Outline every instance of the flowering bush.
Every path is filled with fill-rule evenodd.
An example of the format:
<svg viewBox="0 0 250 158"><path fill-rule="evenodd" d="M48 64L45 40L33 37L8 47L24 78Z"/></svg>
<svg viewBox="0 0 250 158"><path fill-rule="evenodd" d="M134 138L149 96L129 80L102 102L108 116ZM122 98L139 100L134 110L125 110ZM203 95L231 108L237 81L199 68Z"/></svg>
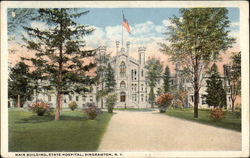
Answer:
<svg viewBox="0 0 250 158"><path fill-rule="evenodd" d="M68 105L71 110L74 111L77 107L78 106L76 102L74 100L72 103L71 101Z"/></svg>
<svg viewBox="0 0 250 158"><path fill-rule="evenodd" d="M108 95L107 99L106 100L106 105L108 109L108 112L111 113L113 112L113 109L115 104L117 100L117 95L115 94L111 94L113 95Z"/></svg>
<svg viewBox="0 0 250 158"><path fill-rule="evenodd" d="M218 121L224 118L225 112L220 108L214 108L216 109L212 109L210 113L210 119L211 117L214 121Z"/></svg>
<svg viewBox="0 0 250 158"><path fill-rule="evenodd" d="M38 114L36 115L43 116L45 112L50 111L50 106L47 102L41 101L37 101L35 102L30 105L29 106L29 110L34 112Z"/></svg>
<svg viewBox="0 0 250 158"><path fill-rule="evenodd" d="M165 93L161 94L161 95L157 97L157 101L156 102L158 105L161 113L164 113L166 111L167 107L169 107L171 104L172 99L173 101L173 96L169 93Z"/></svg>
<svg viewBox="0 0 250 158"><path fill-rule="evenodd" d="M89 119L94 120L101 112L100 108L97 107L97 105L96 107L94 103L87 103L86 106L87 106L84 110L87 115L88 115Z"/></svg>

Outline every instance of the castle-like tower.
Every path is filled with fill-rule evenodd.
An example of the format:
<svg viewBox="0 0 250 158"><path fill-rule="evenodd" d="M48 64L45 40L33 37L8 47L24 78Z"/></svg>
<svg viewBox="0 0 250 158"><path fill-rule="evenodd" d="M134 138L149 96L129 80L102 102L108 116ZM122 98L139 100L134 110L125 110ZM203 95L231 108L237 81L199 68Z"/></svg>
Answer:
<svg viewBox="0 0 250 158"><path fill-rule="evenodd" d="M138 57L139 61L129 56L130 50L130 42L126 42L126 49L122 46L120 46L120 42L116 40L116 56L114 56L111 60L111 64L115 71L115 79L117 83L116 86L116 90L115 92L117 93L118 99L117 107L123 107L146 108L147 104L147 87L145 79L146 70L145 69L145 54L146 48L144 47L139 47L138 50Z"/></svg>

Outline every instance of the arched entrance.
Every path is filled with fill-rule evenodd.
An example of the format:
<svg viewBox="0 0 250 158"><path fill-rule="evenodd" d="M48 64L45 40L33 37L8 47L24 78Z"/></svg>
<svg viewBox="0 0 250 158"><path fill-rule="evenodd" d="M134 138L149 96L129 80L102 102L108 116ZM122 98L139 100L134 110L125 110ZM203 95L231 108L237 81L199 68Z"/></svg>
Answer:
<svg viewBox="0 0 250 158"><path fill-rule="evenodd" d="M125 102L126 100L126 93L125 92L121 92L120 95L120 102Z"/></svg>

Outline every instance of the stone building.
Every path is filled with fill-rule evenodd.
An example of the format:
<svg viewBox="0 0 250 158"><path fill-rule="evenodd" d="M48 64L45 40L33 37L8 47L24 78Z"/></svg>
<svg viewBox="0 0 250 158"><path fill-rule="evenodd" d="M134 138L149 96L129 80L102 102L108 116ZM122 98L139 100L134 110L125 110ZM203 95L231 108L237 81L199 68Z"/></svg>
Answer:
<svg viewBox="0 0 250 158"><path fill-rule="evenodd" d="M134 52L130 52L130 43L126 41L126 48L120 45L119 41L116 41L116 55L110 58L110 63L115 72L116 85L114 93L116 93L118 97L116 108L149 108L151 107L148 100L149 96L149 92L150 88L147 84L146 79L147 70L145 68L145 59L146 47L139 47L137 52L138 56L138 60L130 56L130 53L136 53ZM79 107L85 107L86 103L91 102L95 102L100 108L101 106L100 100L97 102L97 92L101 87L92 85L92 91L88 93L68 95L63 95L63 107L68 107L69 102L75 101ZM191 82L182 77L178 76L178 71L179 67L176 64L175 71L171 75L171 82L172 86L177 86L182 84L183 88L188 92L188 96L186 102L186 107L190 107L194 106L194 95L193 88ZM46 101L50 102L55 108L56 104L56 97L55 92L42 91L41 93L37 94L37 98ZM206 88L206 82L207 81L203 80L200 92L199 107L205 108L208 107L205 100ZM162 88L163 82L163 78L156 86L154 89L154 92L157 96L157 92ZM106 54L107 51L105 46L101 46L97 54ZM227 99L228 107L230 107L230 92L227 92Z"/></svg>

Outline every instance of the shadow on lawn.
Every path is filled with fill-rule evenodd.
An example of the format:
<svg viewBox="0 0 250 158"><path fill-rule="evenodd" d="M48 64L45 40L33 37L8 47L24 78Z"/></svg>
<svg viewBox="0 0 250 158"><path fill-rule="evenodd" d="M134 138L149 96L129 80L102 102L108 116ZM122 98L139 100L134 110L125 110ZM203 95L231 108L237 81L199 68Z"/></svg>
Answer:
<svg viewBox="0 0 250 158"><path fill-rule="evenodd" d="M26 118L21 119L15 123L40 123L54 121L54 117L55 117L54 115L50 115L40 116L33 115L33 116ZM60 118L60 120L66 121L70 120L68 121L79 121L88 120L88 117L86 116L73 116L65 115L61 115Z"/></svg>

